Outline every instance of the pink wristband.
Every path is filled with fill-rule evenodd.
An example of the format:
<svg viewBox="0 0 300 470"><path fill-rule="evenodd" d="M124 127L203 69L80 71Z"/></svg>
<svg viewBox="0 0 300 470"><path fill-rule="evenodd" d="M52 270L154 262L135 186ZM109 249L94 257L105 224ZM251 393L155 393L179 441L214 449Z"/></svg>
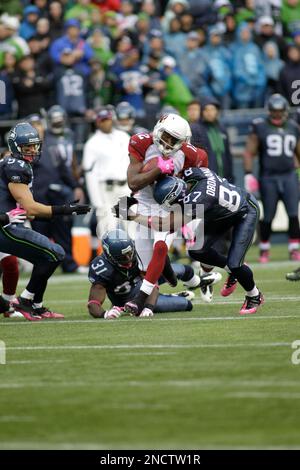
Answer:
<svg viewBox="0 0 300 470"><path fill-rule="evenodd" d="M88 306L92 304L95 304L99 306L102 304L98 301L96 300L90 300L90 302L89 300L87 304Z"/></svg>

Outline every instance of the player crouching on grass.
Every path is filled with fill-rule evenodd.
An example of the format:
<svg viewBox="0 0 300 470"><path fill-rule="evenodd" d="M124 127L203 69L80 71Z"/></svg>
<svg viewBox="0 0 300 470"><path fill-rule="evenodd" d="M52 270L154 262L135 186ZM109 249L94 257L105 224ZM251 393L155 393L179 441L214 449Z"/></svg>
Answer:
<svg viewBox="0 0 300 470"><path fill-rule="evenodd" d="M90 289L88 304L88 311L93 318L115 319L120 317L124 311L123 306L136 295L139 290L143 280L141 272L138 266L138 256L136 251L134 242L124 230L117 229L108 232L102 237L103 254L95 258L91 263L89 273L89 279L92 285ZM193 292L187 291L176 294L159 294L159 289L156 287L146 301L142 311L139 316L142 317L148 317L153 316L153 313L191 311L193 307L191 301L194 297ZM172 267L178 279L185 283L189 283L190 280L196 276L192 267L181 264L172 264ZM104 310L103 305L107 295L113 306L108 310ZM214 277L210 274L210 282L215 278L219 278L217 273L213 273ZM163 276L158 283L166 282ZM199 285L200 277L197 283Z"/></svg>

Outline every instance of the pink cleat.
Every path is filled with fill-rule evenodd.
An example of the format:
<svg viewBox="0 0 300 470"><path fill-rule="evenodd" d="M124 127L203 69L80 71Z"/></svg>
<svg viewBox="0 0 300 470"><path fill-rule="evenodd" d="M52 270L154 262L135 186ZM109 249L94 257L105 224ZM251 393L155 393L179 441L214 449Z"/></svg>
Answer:
<svg viewBox="0 0 300 470"><path fill-rule="evenodd" d="M290 260L295 261L300 261L300 253L298 249L293 249L295 250L291 250L289 254Z"/></svg>
<svg viewBox="0 0 300 470"><path fill-rule="evenodd" d="M231 274L230 273L220 292L222 296L226 297L232 294L236 288L238 283L238 282L235 277Z"/></svg>
<svg viewBox="0 0 300 470"><path fill-rule="evenodd" d="M261 292L258 292L260 293L256 296L248 297L250 296L245 296L245 300L243 305L239 313L242 315L251 314L252 314L256 313L260 305L264 304L264 298Z"/></svg>
<svg viewBox="0 0 300 470"><path fill-rule="evenodd" d="M43 318L37 314L36 313L33 308L31 300L25 299L20 296L18 298L14 300L11 304L15 311L20 312L26 320L31 321L39 321Z"/></svg>
<svg viewBox="0 0 300 470"><path fill-rule="evenodd" d="M259 261L260 263L265 264L269 262L270 260L270 255L269 250L261 250L260 252Z"/></svg>
<svg viewBox="0 0 300 470"><path fill-rule="evenodd" d="M34 308L34 311L36 314L37 315L43 319L63 319L65 315L51 311L49 308L45 307L41 307L39 308Z"/></svg>

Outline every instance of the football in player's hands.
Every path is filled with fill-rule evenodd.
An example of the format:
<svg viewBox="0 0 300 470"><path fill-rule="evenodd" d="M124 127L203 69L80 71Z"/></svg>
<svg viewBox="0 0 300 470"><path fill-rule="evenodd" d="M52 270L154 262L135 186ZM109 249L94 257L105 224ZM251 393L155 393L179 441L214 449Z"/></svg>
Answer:
<svg viewBox="0 0 300 470"><path fill-rule="evenodd" d="M158 157L154 157L144 163L143 167L141 168L140 173L146 173L152 170L153 169L159 167L157 166L158 162Z"/></svg>
<svg viewBox="0 0 300 470"><path fill-rule="evenodd" d="M162 174L165 175L167 174L170 175L174 173L174 164L173 159L169 157L159 156L158 157L154 157L147 161L145 163L142 168L141 167L140 173L146 173L154 169L155 168L159 168Z"/></svg>

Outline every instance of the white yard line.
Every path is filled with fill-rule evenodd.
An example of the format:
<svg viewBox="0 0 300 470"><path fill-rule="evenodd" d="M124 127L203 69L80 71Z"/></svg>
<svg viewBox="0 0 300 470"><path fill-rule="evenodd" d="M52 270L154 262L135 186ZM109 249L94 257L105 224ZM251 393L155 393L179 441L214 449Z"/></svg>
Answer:
<svg viewBox="0 0 300 470"><path fill-rule="evenodd" d="M300 393L294 392L268 392L252 391L248 391L246 392L233 392L226 394L227 398L240 398L245 399L243 398L264 399L286 399L291 400L300 399Z"/></svg>
<svg viewBox="0 0 300 470"><path fill-rule="evenodd" d="M135 321L138 324L143 324L144 322L161 321L165 322L182 321L180 322L189 321L224 321L269 320L269 319L276 320L300 319L300 313L297 315L262 315L258 314L244 316L237 314L236 316L212 317L201 317L199 313L199 317L180 317L172 318L164 317L165 314L158 314L153 317L155 318L123 318L119 321L104 321L95 319L77 320L46 320L39 322L35 322L34 326L58 324L68 324L70 325L78 323L84 323L91 324L94 326L97 324L102 326L105 325L121 325L126 323ZM1 322L1 327L3 326L32 325L32 322L26 321L17 321L12 320Z"/></svg>
<svg viewBox="0 0 300 470"><path fill-rule="evenodd" d="M251 348L292 347L290 342L267 342L265 343L237 343L233 344L229 343L201 344L127 344L105 345L101 344L91 345L55 345L25 346L7 346L6 350L16 351L21 350L21 351L32 350L74 350L114 350L155 349L206 349L233 348L231 349L240 348Z"/></svg>

